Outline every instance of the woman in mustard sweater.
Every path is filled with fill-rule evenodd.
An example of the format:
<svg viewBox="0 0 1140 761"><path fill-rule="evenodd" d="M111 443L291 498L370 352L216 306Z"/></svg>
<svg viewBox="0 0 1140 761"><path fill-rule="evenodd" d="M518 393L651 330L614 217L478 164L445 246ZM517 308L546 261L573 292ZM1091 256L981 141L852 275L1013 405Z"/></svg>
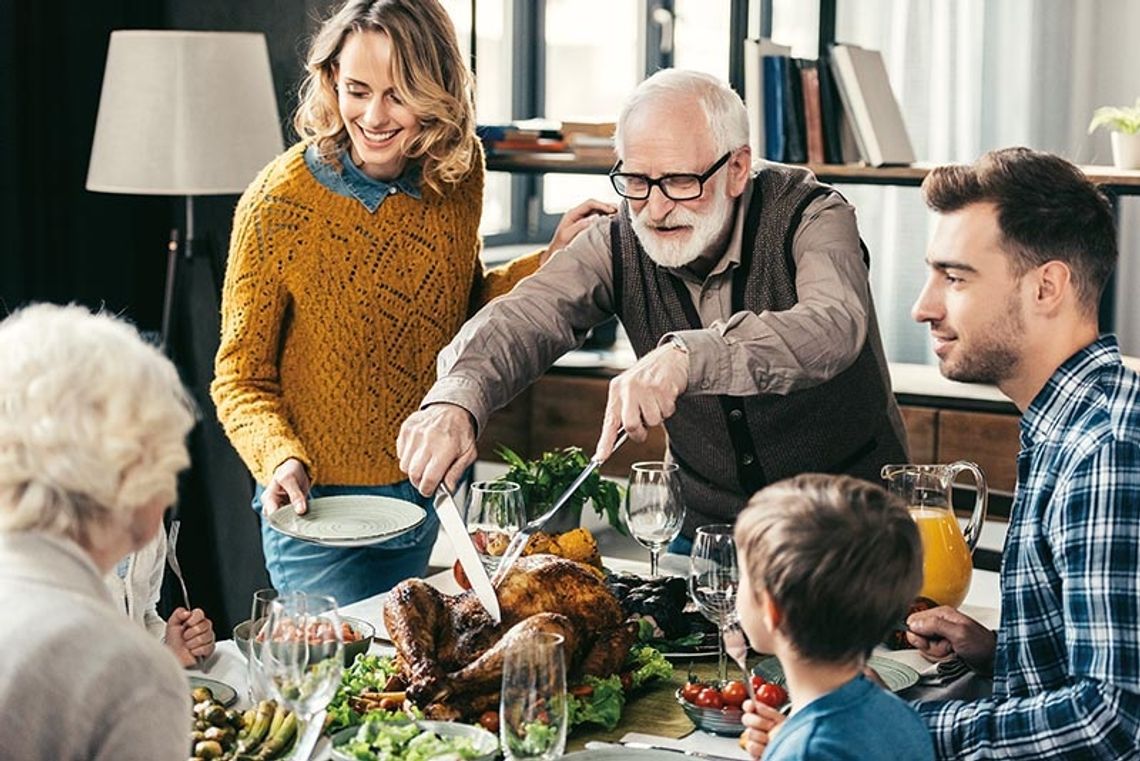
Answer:
<svg viewBox="0 0 1140 761"><path fill-rule="evenodd" d="M401 422L415 410L434 379L436 356L474 310L538 268L546 252L536 253L484 274L479 257L484 164L474 127L471 79L458 48L454 27L437 0L350 0L321 27L311 46L294 126L304 139L269 164L244 193L236 208L222 303L222 332L211 392L226 433L259 484L253 507L265 515L287 504L303 513L307 495L380 494L429 505L400 473L394 446ZM263 550L275 588L331 594L343 604L385 591L403 578L423 574L439 527L431 508L421 527L380 545L337 550L291 539L262 523ZM613 213L606 205L588 201L565 215L548 252L565 246L593 213Z"/></svg>

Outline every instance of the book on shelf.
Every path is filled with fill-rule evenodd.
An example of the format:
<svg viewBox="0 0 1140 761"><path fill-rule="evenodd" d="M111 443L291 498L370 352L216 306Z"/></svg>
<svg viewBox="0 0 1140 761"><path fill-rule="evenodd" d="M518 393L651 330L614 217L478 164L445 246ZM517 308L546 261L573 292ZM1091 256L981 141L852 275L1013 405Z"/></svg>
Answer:
<svg viewBox="0 0 1140 761"><path fill-rule="evenodd" d="M834 44L829 52L832 69L840 97L864 159L873 166L914 164L915 155L880 52L847 44Z"/></svg>
<svg viewBox="0 0 1140 761"><path fill-rule="evenodd" d="M744 41L744 64L745 68L744 101L748 116L749 123L750 143L753 159L767 158L766 118L766 94L764 60L765 56L790 56L791 47L779 45L766 38L749 38Z"/></svg>
<svg viewBox="0 0 1140 761"><path fill-rule="evenodd" d="M804 103L802 92L801 59L788 58L783 69L785 78L782 94L784 102L783 112L784 120L784 149L782 161L788 163L803 163L807 161L805 126Z"/></svg>
<svg viewBox="0 0 1140 761"><path fill-rule="evenodd" d="M831 68L830 60L826 55L817 62L816 70L818 78L819 102L825 162L829 164L841 164L860 160L858 150L849 126Z"/></svg>
<svg viewBox="0 0 1140 761"><path fill-rule="evenodd" d="M817 62L813 60L800 59L799 70L801 78L802 106L804 117L804 126L806 149L806 158L809 163L825 163L825 155L821 109L819 70Z"/></svg>

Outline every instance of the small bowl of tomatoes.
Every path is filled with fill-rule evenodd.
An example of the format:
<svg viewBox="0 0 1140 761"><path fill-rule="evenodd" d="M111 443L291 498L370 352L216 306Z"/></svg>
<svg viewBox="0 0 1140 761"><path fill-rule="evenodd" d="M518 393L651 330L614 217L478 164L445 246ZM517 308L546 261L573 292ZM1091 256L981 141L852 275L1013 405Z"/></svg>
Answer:
<svg viewBox="0 0 1140 761"><path fill-rule="evenodd" d="M737 679L724 682L704 682L691 678L676 694L676 699L689 719L700 729L719 735L737 736L743 731L742 718L743 712L742 705L749 697L745 684ZM787 702L788 695L782 686L770 683L758 674L750 677L758 700L778 709Z"/></svg>

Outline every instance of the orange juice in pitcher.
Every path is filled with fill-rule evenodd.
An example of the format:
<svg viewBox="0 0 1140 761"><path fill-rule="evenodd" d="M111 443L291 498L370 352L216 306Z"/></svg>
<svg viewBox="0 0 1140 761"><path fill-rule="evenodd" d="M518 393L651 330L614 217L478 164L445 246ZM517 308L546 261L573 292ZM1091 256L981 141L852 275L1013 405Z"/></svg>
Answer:
<svg viewBox="0 0 1140 761"><path fill-rule="evenodd" d="M972 554L984 522L988 494L984 476L976 464L961 461L946 465L888 465L883 468L882 475L890 491L905 500L918 528L922 543L924 580L920 594L941 604L957 607L963 602L968 592L972 575ZM973 474L977 484L977 497L971 518L963 532L952 509L952 488L956 475L966 469Z"/></svg>

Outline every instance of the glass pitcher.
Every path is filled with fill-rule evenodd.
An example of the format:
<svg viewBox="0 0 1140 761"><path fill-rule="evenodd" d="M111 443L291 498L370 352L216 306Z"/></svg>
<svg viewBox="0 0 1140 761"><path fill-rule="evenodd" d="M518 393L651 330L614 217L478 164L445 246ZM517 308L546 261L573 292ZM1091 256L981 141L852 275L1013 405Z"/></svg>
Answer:
<svg viewBox="0 0 1140 761"><path fill-rule="evenodd" d="M957 607L963 602L968 592L972 575L972 553L977 544L986 515L988 491L984 475L976 464L968 461L957 461L946 465L885 465L880 472L890 492L904 499L918 527L924 551L924 581L920 594L942 604ZM978 490L972 516L963 531L952 509L952 487L959 474L968 470L973 476Z"/></svg>

